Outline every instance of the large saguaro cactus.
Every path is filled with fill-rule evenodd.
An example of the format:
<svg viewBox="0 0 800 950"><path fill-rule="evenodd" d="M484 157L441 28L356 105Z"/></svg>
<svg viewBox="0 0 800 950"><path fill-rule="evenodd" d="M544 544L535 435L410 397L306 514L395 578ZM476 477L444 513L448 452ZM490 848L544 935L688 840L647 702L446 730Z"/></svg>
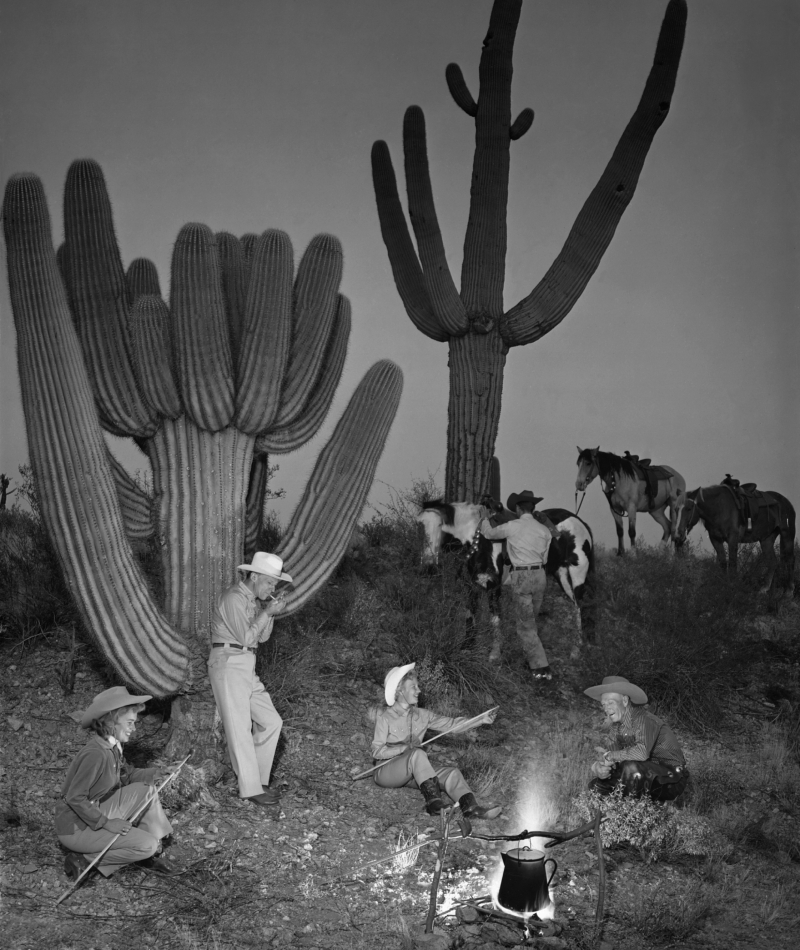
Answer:
<svg viewBox="0 0 800 950"><path fill-rule="evenodd" d="M197 688L211 612L222 589L233 581L249 536L251 549L260 525L268 453L291 452L308 441L321 427L342 374L350 327L350 305L338 291L343 268L339 240L325 234L312 239L295 276L292 246L286 234L272 229L245 242L194 223L181 228L173 253L169 306L160 296L156 268L141 258L124 272L102 171L88 159L71 165L65 186L65 243L55 255L43 187L35 175L15 175L8 181L3 209L11 296L17 330L21 388L31 456L43 517L86 625L121 678L136 689L161 696ZM289 614L319 590L340 560L363 505L399 401L403 378L396 365L382 360L366 373L323 451L279 549L297 582L287 596ZM108 452L102 429L133 438L149 457L153 472L153 504ZM161 549L165 586L164 610L154 602L130 548L129 540L155 536Z"/></svg>
<svg viewBox="0 0 800 950"><path fill-rule="evenodd" d="M375 142L372 152L373 179L381 228L398 290L408 314L417 329L435 341L449 343L450 381L445 489L448 500L477 500L486 489L499 422L505 359L509 348L535 342L559 324L573 307L595 271L633 194L653 137L668 114L682 48L686 21L686 0L670 0L659 35L654 62L639 103L602 176L582 208L561 252L532 293L505 313L502 305L507 237L506 218L511 141L519 139L533 124L533 110L525 109L511 122L512 52L523 0L495 0L480 62L478 99L474 99L457 64L449 64L445 76L455 102L476 124L469 220L465 237L460 292L450 274L435 209L428 165L424 115L418 106L409 107L404 117L403 138L409 215L416 240L415 250L400 201L394 171L386 142Z"/></svg>

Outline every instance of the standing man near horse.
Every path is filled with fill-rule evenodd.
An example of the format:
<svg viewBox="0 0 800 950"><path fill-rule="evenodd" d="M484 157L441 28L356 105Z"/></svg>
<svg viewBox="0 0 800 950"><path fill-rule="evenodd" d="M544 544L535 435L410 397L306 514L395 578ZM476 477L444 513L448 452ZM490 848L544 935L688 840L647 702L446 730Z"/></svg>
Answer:
<svg viewBox="0 0 800 950"><path fill-rule="evenodd" d="M544 499L535 496L529 489L518 494L512 493L507 500L507 508L518 515L518 519L493 527L487 519L482 520L480 531L489 540L505 540L511 565L506 571L503 584L511 595L516 631L526 657L527 663L535 680L551 680L552 674L547 657L538 634L537 619L546 587L545 565L551 540L556 531L552 524L548 528L534 514L536 504Z"/></svg>
<svg viewBox="0 0 800 950"><path fill-rule="evenodd" d="M260 806L274 809L279 803L279 794L269 783L275 752L282 725L282 720L255 671L257 645L270 639L275 616L285 609L284 595L272 596L280 581L292 583L291 576L283 572L283 560L275 554L256 551L251 563L237 567L247 576L222 593L212 618L211 631L211 650L208 667L213 692L225 733L233 769L238 779L240 798L249 800ZM265 609L259 610L257 601L271 600Z"/></svg>
<svg viewBox="0 0 800 950"><path fill-rule="evenodd" d="M602 795L611 794L617 786L621 786L624 794L638 798L647 793L654 801L672 801L685 790L689 775L681 748L672 730L662 721L642 706L649 701L644 691L621 676L604 677L602 684L584 690L585 694L599 701L607 717L606 724L611 726L611 749L596 748L602 757L591 764L591 771L594 777L588 786Z"/></svg>

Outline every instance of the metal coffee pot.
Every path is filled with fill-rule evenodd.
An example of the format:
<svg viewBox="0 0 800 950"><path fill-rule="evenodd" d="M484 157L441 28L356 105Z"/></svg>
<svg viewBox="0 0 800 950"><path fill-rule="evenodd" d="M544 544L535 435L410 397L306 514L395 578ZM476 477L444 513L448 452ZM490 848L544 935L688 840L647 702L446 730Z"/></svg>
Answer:
<svg viewBox="0 0 800 950"><path fill-rule="evenodd" d="M525 847L508 851L501 855L504 865L503 874L497 900L502 908L524 915L529 915L545 908L550 904L549 885L557 868L556 860L545 856L544 852ZM549 860L554 866L548 879L545 865Z"/></svg>

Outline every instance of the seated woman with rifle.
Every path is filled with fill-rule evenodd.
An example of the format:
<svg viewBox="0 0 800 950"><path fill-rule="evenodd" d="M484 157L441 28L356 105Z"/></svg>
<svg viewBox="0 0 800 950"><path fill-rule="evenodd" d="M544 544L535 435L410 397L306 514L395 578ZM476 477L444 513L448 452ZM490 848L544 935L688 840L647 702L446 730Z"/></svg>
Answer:
<svg viewBox="0 0 800 950"><path fill-rule="evenodd" d="M55 827L60 842L68 851L64 866L67 876L75 880L88 868L94 858L111 844L96 867L106 878L130 862L148 862L144 865L165 874L172 872L167 863L153 855L161 850L161 839L171 834L172 827L156 794L135 825L130 821L153 794L153 785L167 778L168 772L157 768L142 769L130 767L123 758L122 744L130 739L139 713L151 696L131 696L125 687L113 687L99 694L83 714L80 725L91 733L85 746L80 750L68 769L55 817Z"/></svg>
<svg viewBox="0 0 800 950"><path fill-rule="evenodd" d="M420 691L413 663L390 669L385 678L384 685L386 708L377 714L371 754L375 760L391 760L375 772L375 783L381 787L390 788L408 787L421 789L428 814L435 815L443 810L442 786L449 797L459 804L464 817L494 819L500 815L502 806L483 806L478 803L459 769L449 766L434 768L421 745L428 727L442 733L447 730L458 732L468 723L467 729L493 722L497 713L492 709L476 720L465 717L445 717L417 707Z"/></svg>

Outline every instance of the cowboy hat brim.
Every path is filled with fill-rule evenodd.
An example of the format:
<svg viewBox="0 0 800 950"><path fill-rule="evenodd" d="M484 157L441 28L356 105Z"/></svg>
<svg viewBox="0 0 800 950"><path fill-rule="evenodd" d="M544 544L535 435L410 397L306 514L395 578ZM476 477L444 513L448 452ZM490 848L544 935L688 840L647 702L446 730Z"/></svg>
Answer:
<svg viewBox="0 0 800 950"><path fill-rule="evenodd" d="M279 575L272 572L259 569L258 567L250 564L246 564L237 566L237 570L242 571L247 571L251 573L258 573L272 578L279 581L285 581L289 583L293 583L292 577L285 572L281 572Z"/></svg>
<svg viewBox="0 0 800 950"><path fill-rule="evenodd" d="M412 663L397 667L392 668L387 674L384 683L384 695L387 706L393 706L395 702L397 689L400 683L407 673L414 669L416 664Z"/></svg>
<svg viewBox="0 0 800 950"><path fill-rule="evenodd" d="M80 721L81 727L88 728L94 720L99 718L109 712L128 706L142 704L152 699L151 695L132 696L125 687L116 687L105 691L97 696L92 703L84 712Z"/></svg>
<svg viewBox="0 0 800 950"><path fill-rule="evenodd" d="M524 491L518 494L513 492L508 498L507 503L507 508L512 511L514 511L519 501L531 502L534 506L545 499L542 497L538 497L529 491Z"/></svg>
<svg viewBox="0 0 800 950"><path fill-rule="evenodd" d="M640 705L648 702L647 694L640 688L624 679L615 679L608 676L603 683L584 690L584 694L595 700L600 700L603 694L612 693L616 693L628 696L634 704Z"/></svg>

